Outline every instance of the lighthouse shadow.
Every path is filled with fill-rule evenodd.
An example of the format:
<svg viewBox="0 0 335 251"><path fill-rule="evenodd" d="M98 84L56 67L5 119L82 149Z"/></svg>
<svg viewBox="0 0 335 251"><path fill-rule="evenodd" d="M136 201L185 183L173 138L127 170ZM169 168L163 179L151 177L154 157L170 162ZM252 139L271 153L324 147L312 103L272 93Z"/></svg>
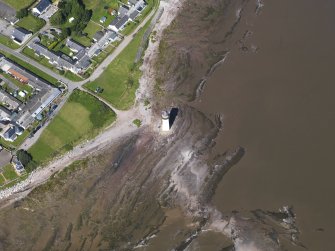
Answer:
<svg viewBox="0 0 335 251"><path fill-rule="evenodd" d="M170 129L174 123L175 120L178 114L179 110L178 108L172 108L169 114L169 123Z"/></svg>

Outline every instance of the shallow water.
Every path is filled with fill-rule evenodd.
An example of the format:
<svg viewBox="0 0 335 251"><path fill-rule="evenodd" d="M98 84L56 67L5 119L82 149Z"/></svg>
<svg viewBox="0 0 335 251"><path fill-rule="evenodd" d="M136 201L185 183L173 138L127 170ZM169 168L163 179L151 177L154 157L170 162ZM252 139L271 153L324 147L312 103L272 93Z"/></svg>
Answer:
<svg viewBox="0 0 335 251"><path fill-rule="evenodd" d="M334 156L335 143L334 138L335 118L334 80L335 34L335 2L330 0L315 1L311 0L265 1L265 5L258 17L252 25L244 24L253 34L246 42L250 49L253 45L258 47L257 53L245 53L236 48L232 50L224 64L219 67L208 81L200 102L195 105L206 113L224 113L224 129L217 140L216 151L222 152L240 145L246 149L246 156L224 177L212 202L222 211L226 212L234 210L245 211L256 209L275 210L284 205L292 205L297 216L297 221L301 234L301 241L310 250L335 250L335 243L333 239L335 220L333 213L335 209Z"/></svg>

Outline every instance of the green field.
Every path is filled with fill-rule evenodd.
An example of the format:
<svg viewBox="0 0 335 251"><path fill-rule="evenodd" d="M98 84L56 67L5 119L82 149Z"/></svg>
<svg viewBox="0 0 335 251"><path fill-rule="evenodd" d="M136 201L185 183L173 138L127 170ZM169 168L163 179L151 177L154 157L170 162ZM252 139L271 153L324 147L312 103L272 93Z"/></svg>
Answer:
<svg viewBox="0 0 335 251"><path fill-rule="evenodd" d="M92 20L98 23L99 23L100 19L104 16L107 18L105 22L101 25L104 25L105 27L109 25L114 18L108 11L110 9L118 10L119 6L119 1L117 0L83 0L84 3L87 9L91 9L93 11ZM125 0L121 2L128 2Z"/></svg>
<svg viewBox="0 0 335 251"><path fill-rule="evenodd" d="M45 21L43 19L36 17L31 14L29 14L29 15L21 19L20 20L20 21L16 23L16 25L32 32L33 33L37 32L38 31L45 25Z"/></svg>
<svg viewBox="0 0 335 251"><path fill-rule="evenodd" d="M141 73L139 69L139 65L135 65L134 62L138 49L142 41L143 34L150 25L150 19L145 26L136 34L134 38L129 44L119 55L106 69L100 77L94 81L89 83L84 86L94 92L98 86L103 89L103 92L99 95L117 108L124 110L129 108L133 105L135 98L135 92L139 85L139 80Z"/></svg>
<svg viewBox="0 0 335 251"><path fill-rule="evenodd" d="M13 164L6 164L8 165L4 166L3 171L2 173L4 177L8 180L12 180L18 177L17 173L15 171L13 166L11 165Z"/></svg>
<svg viewBox="0 0 335 251"><path fill-rule="evenodd" d="M37 142L29 149L34 161L42 163L56 156L72 149L76 145L84 140L92 138L98 134L101 130L116 120L116 114L108 106L98 100L93 96L85 92L75 90L70 97L59 113L45 129Z"/></svg>
<svg viewBox="0 0 335 251"><path fill-rule="evenodd" d="M8 37L3 35L4 34L0 34L0 43L12 49L18 49L20 46L13 41L13 40Z"/></svg>
<svg viewBox="0 0 335 251"><path fill-rule="evenodd" d="M88 34L86 35L91 39L93 39L94 36L97 31L101 31L103 28L99 25L95 23L92 21L90 21L86 27L83 32Z"/></svg>
<svg viewBox="0 0 335 251"><path fill-rule="evenodd" d="M2 1L6 3L15 9L18 10L28 7L33 4L36 0L4 0Z"/></svg>

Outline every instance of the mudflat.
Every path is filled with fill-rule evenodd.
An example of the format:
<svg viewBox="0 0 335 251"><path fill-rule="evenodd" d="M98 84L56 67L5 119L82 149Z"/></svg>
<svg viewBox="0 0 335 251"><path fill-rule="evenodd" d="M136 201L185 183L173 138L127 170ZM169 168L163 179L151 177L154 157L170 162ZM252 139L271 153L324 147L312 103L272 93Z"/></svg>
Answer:
<svg viewBox="0 0 335 251"><path fill-rule="evenodd" d="M285 205L292 206L297 218L298 227L301 233L301 243L310 250L335 250L335 244L333 240L335 218L333 214L335 209L334 159L335 142L334 137L335 120L334 77L335 36L334 23L335 2L331 1L266 1L262 10L257 19L252 23L248 23L248 19L244 19L241 29L248 30L252 35L243 41L243 50L240 45L233 47L224 63L219 67L208 81L200 102L195 105L206 113L222 113L224 117L224 128L217 140L216 151L221 152L239 145L245 148L246 154L238 164L226 174L216 192L213 202L222 212L257 210L255 209L273 210Z"/></svg>

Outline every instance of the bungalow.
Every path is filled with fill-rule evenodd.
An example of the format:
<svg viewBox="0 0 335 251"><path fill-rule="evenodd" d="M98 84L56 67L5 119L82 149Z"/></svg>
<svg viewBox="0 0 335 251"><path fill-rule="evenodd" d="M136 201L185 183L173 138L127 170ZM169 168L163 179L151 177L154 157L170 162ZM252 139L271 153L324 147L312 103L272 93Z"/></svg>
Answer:
<svg viewBox="0 0 335 251"><path fill-rule="evenodd" d="M37 16L41 15L42 14L47 11L51 4L52 3L48 0L42 0L32 9L32 13Z"/></svg>
<svg viewBox="0 0 335 251"><path fill-rule="evenodd" d="M129 20L129 16L127 15L126 15L121 18L122 19L118 18L114 19L112 23L110 24L108 28L116 32L118 32L123 29Z"/></svg>
<svg viewBox="0 0 335 251"><path fill-rule="evenodd" d="M12 114L8 109L2 106L0 106L0 121L9 121L11 120L11 116Z"/></svg>
<svg viewBox="0 0 335 251"><path fill-rule="evenodd" d="M25 170L23 165L20 160L18 160L17 156L14 156L12 160L12 164L14 168L18 175L21 175Z"/></svg>
<svg viewBox="0 0 335 251"><path fill-rule="evenodd" d="M22 104L19 100L15 98L11 95L2 89L0 89L0 101L2 104L6 104L4 105L11 110L16 110Z"/></svg>
<svg viewBox="0 0 335 251"><path fill-rule="evenodd" d="M107 31L99 31L95 34L93 39L95 42L95 44L94 44L88 49L87 54L90 57L96 56L107 46L118 38L118 36L116 32L109 30L105 30Z"/></svg>
<svg viewBox="0 0 335 251"><path fill-rule="evenodd" d="M18 80L22 83L27 84L29 83L29 79L20 73L11 68L11 69L8 70L8 74L9 74L13 77Z"/></svg>
<svg viewBox="0 0 335 251"><path fill-rule="evenodd" d="M21 45L27 41L32 35L32 33L22 28L15 28L11 36L12 40L16 43L20 45Z"/></svg>
<svg viewBox="0 0 335 251"><path fill-rule="evenodd" d="M68 46L69 48L72 52L77 53L80 51L85 50L85 47L74 41L70 39L67 39L66 44L67 48Z"/></svg>
<svg viewBox="0 0 335 251"><path fill-rule="evenodd" d="M15 126L12 126L4 132L2 136L6 141L8 141L12 142L16 140L17 136L15 128Z"/></svg>
<svg viewBox="0 0 335 251"><path fill-rule="evenodd" d="M139 0L128 0L128 5L133 6L135 6Z"/></svg>
<svg viewBox="0 0 335 251"><path fill-rule="evenodd" d="M129 15L129 19L132 21L135 21L136 17L140 14L140 12L136 10L135 10Z"/></svg>
<svg viewBox="0 0 335 251"><path fill-rule="evenodd" d="M121 5L119 8L118 12L118 16L121 18L125 17L124 16L128 14L130 8L129 7L125 5Z"/></svg>

